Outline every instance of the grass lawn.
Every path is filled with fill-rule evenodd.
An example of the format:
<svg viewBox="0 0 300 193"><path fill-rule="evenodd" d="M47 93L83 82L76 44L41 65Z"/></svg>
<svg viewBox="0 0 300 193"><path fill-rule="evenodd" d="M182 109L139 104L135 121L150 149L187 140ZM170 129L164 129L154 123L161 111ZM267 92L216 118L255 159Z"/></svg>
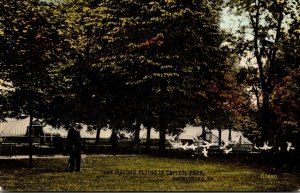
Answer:
<svg viewBox="0 0 300 193"><path fill-rule="evenodd" d="M260 167L238 163L233 163L229 160L220 160L211 158L205 159L185 159L143 156L122 155L124 156L89 156L82 160L82 171L79 173L74 173L66 172L67 158L38 159L34 159L34 169L27 169L28 162L26 159L20 160L0 160L0 186L6 191L297 191L300 187L300 178L299 174L286 173Z"/></svg>

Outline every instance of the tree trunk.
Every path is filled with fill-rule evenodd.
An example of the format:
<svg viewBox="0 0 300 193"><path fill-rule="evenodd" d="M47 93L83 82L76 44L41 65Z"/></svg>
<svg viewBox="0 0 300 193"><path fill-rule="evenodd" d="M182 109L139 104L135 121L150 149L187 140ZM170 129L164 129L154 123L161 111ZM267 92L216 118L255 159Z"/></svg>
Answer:
<svg viewBox="0 0 300 193"><path fill-rule="evenodd" d="M165 151L165 147L166 131L166 115L164 110L161 110L161 114L159 118L159 149L160 153L164 153Z"/></svg>
<svg viewBox="0 0 300 193"><path fill-rule="evenodd" d="M269 108L269 103L270 103L269 99L269 95L267 94L265 94L263 98L263 102L261 112L260 120L261 132L262 130L261 137L262 142L267 141L268 139L268 135L270 123Z"/></svg>
<svg viewBox="0 0 300 193"><path fill-rule="evenodd" d="M134 135L134 144L138 146L139 146L140 142L140 129L141 123L137 121L137 123L134 127L135 134Z"/></svg>
<svg viewBox="0 0 300 193"><path fill-rule="evenodd" d="M160 153L164 153L165 151L165 143L167 124L167 113L166 104L167 86L167 82L164 80L163 79L160 83L161 92L160 93L160 104L159 121L159 149Z"/></svg>
<svg viewBox="0 0 300 193"><path fill-rule="evenodd" d="M33 118L31 114L29 115L30 119L28 131L29 145L29 152L28 150L29 154L29 168L32 168L33 167L32 152L32 142L33 144L32 134Z"/></svg>
<svg viewBox="0 0 300 193"><path fill-rule="evenodd" d="M206 136L205 127L206 127L203 123L202 128L202 140L206 140Z"/></svg>
<svg viewBox="0 0 300 193"><path fill-rule="evenodd" d="M259 34L260 13L261 5L261 1L258 1L255 12L255 16L250 16L251 22L253 27L254 35L254 54L258 65L259 73L259 79L263 96L262 107L260 110L260 115L258 124L261 128L262 132L262 140L265 140L266 135L265 132L267 131L267 127L266 123L268 122L267 119L269 118L265 117L267 113L267 112L265 100L267 95L267 85L266 76L264 72L263 65L262 56L259 49Z"/></svg>
<svg viewBox="0 0 300 193"><path fill-rule="evenodd" d="M229 129L228 141L231 141L232 137L231 130L232 132L231 126Z"/></svg>
<svg viewBox="0 0 300 193"><path fill-rule="evenodd" d="M259 77L260 81L263 100L261 105L258 123L259 127L261 127L261 143L268 140L269 136L269 129L271 121L270 118L270 97L273 89L273 85L274 77L276 73L275 71L276 67L277 50L278 50L277 46L272 46L271 51L267 56L269 64L269 67L266 71L264 68L263 61L262 59L264 54L259 47L259 42L261 42L260 26L259 24L264 21L260 20L262 4L263 1L259 0L257 4L254 17L250 13L250 20L252 24L254 35L254 52L257 62L259 70ZM276 30L275 35L275 39L273 45L276 45L282 37L281 26L282 26L282 22L284 18L284 7L279 5L279 14L278 14Z"/></svg>
<svg viewBox="0 0 300 193"><path fill-rule="evenodd" d="M151 137L151 127L147 127L149 126L145 127L147 128L147 132L146 145L146 149L149 150L150 150L151 140L150 135Z"/></svg>
<svg viewBox="0 0 300 193"><path fill-rule="evenodd" d="M97 125L97 130L95 143L98 144L100 143L100 137L101 125L99 122Z"/></svg>
<svg viewBox="0 0 300 193"><path fill-rule="evenodd" d="M222 134L221 136L222 132L222 129L218 129L219 135L219 141L218 145L221 146L222 144Z"/></svg>

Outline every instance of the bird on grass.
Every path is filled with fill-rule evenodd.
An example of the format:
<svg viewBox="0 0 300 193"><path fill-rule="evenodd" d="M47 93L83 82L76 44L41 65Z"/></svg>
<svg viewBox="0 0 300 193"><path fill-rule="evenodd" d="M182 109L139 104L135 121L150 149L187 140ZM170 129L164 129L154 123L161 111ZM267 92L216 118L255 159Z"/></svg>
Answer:
<svg viewBox="0 0 300 193"><path fill-rule="evenodd" d="M207 156L208 152L206 148L205 147L202 151L203 155L206 157L208 157L208 154Z"/></svg>
<svg viewBox="0 0 300 193"><path fill-rule="evenodd" d="M228 149L226 149L225 148L224 153L227 154L232 151L232 148Z"/></svg>

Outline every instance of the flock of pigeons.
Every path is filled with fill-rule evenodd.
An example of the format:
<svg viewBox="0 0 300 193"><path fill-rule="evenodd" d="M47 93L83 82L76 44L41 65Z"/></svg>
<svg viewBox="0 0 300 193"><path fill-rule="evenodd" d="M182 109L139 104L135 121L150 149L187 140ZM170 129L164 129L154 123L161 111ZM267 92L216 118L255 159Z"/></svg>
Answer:
<svg viewBox="0 0 300 193"><path fill-rule="evenodd" d="M210 143L204 140L201 140L204 142L201 144L199 143L199 139L194 138L193 141L194 143L190 145L189 146L187 141L185 144L182 144L182 142L176 142L175 140L175 136L171 136L169 140L172 149L187 150L191 150L196 151L197 148L203 148L201 152L205 157L208 157L208 150L211 146L215 144L215 141ZM225 154L231 153L230 152L234 149L230 148L228 149L225 147L230 146L229 142L228 142L223 145L224 146L219 147L221 151L222 149ZM233 141L235 142L231 142L234 144L236 144L238 140ZM195 144L199 144L200 145L195 145Z"/></svg>
<svg viewBox="0 0 300 193"><path fill-rule="evenodd" d="M194 143L190 145L189 146L187 141L184 145L181 141L177 142L176 143L175 136L171 136L169 140L170 144L172 149L185 150L183 151L188 150L196 151L197 148L202 148L202 149L201 153L205 156L203 157L208 157L208 150L211 146L215 144L215 141L210 143L204 140L201 140L204 142L201 144L199 143L199 139L194 138L193 141ZM237 144L240 140L241 136L239 136L234 140L225 142L223 145L224 146L219 147L220 150L223 150L223 153L228 154L233 150L232 146ZM255 145L254 144L254 149L265 151L272 149L274 147L268 145L268 142L264 142L264 144L262 147L258 147ZM292 146L292 143L287 141L287 151L293 150L296 148ZM278 150L280 151L281 149L279 146ZM195 144L199 144L200 145L195 145Z"/></svg>
<svg viewBox="0 0 300 193"><path fill-rule="evenodd" d="M264 145L262 147L258 147L255 145L254 144L254 149L261 150L269 150L273 148L273 146L269 146L268 143L269 142L264 142ZM294 147L293 147L291 142L287 141L286 144L287 142L287 151L290 152L288 151L293 150L296 148ZM281 151L281 147L279 145L278 150Z"/></svg>

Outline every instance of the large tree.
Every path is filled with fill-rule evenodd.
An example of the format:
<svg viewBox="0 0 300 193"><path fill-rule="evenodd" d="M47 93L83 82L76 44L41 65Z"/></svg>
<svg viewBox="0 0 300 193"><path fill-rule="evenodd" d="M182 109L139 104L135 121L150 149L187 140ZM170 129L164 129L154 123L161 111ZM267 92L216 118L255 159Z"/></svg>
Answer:
<svg viewBox="0 0 300 193"><path fill-rule="evenodd" d="M218 91L223 88L222 80L226 80L225 73L230 69L226 59L227 52L223 52L222 44L224 37L219 28L220 18L220 7L221 1L127 1L76 1L68 0L56 5L51 12L52 4L47 4L36 1L15 1L10 4L11 9L5 10L6 20L1 23L1 31L3 42L1 55L7 56L3 62L7 78L12 81L16 88L16 93L24 95L25 103L17 105L32 115L41 116L49 123L53 125L80 122L99 126L108 123L113 128L119 128L126 127L135 130L137 140L141 122L148 127L154 127L160 131L160 149L164 150L166 132L170 133L183 127L197 116L205 118L209 111L215 112L222 108L214 103L223 95L218 95ZM221 119L209 113L211 120ZM21 13L18 8L26 10ZM24 77L19 73L25 73ZM15 21L13 15L17 16Z"/></svg>
<svg viewBox="0 0 300 193"><path fill-rule="evenodd" d="M221 79L226 70L225 59L219 48L223 40L219 30L219 3L186 1L136 1L132 2L122 1L68 1L62 6L66 9L64 27L60 31L69 49L66 49L66 63L61 63L61 73L69 76L74 99L69 102L77 102L73 106L78 106L70 112L74 115L80 115L81 122L90 122L94 119L99 119L95 123L102 122L106 119L112 127L125 127L132 128L135 124L136 138L138 137L140 123L153 126L160 131L161 141L161 149L164 149L165 133L175 128L182 127L200 113L197 108L206 102L202 102L200 91L207 89L207 82L212 83L217 80Z"/></svg>
<svg viewBox="0 0 300 193"><path fill-rule="evenodd" d="M15 90L13 94L10 98L10 102L13 112L18 113L22 112L30 116L29 130L30 160L29 165L32 166L31 142L31 134L33 117L41 118L46 106L48 99L47 93L49 89L50 80L49 73L49 68L55 57L53 50L57 42L56 35L56 31L53 26L52 20L56 13L50 5L39 1L31 0L22 1L16 0L11 1L1 1L0 33L1 43L1 78L2 80L11 82Z"/></svg>
<svg viewBox="0 0 300 193"><path fill-rule="evenodd" d="M298 139L300 134L299 127L300 120L299 113L300 102L299 100L300 61L299 52L300 54L300 35L299 31L300 23L292 26L289 32L289 35L285 35L285 41L283 45L282 54L281 60L279 62L284 65L288 72L284 73L281 79L279 84L277 84L272 95L272 99L274 104L274 113L273 111L274 119L274 125L277 129L274 133L274 137L279 145L286 145L286 141L296 143L297 149L299 148L299 141Z"/></svg>
<svg viewBox="0 0 300 193"><path fill-rule="evenodd" d="M238 42L236 47L238 52L239 51L246 53L246 57L254 56L255 60L253 61L251 66L252 72L257 72L257 79L253 79L252 87L257 87L256 93L258 104L257 102L259 116L258 117L258 127L261 133L261 141L266 141L272 137L272 131L270 127L273 117L272 113L273 109L271 96L276 86L279 82L284 73L286 73L285 64L280 62L286 33L288 35L289 24L299 20L299 1L295 0L244 0L240 1L236 0L229 0L226 5L237 15L243 16L245 21L247 20L246 24L240 26L238 30L240 37L243 37L245 41Z"/></svg>
<svg viewBox="0 0 300 193"><path fill-rule="evenodd" d="M225 58L222 56L220 46L223 40L219 29L219 2L187 1L134 1L129 2L125 1L106 1L108 11L112 18L110 20L114 28L112 39L116 46L110 48L109 53L111 53L110 58L113 58L120 70L115 72L125 78L125 86L138 88L135 90L142 92L141 97L135 96L133 98L139 101L134 105L142 110L132 109L133 111L142 112L145 107L150 107L149 115L145 114L136 118L142 121L154 114L156 118L157 128L160 133L160 149L164 151L165 136L166 132L183 126L194 118L200 112L197 105L203 104L199 92L205 90L208 82L213 82L221 78L219 75L225 73ZM130 104L130 109L134 106Z"/></svg>

